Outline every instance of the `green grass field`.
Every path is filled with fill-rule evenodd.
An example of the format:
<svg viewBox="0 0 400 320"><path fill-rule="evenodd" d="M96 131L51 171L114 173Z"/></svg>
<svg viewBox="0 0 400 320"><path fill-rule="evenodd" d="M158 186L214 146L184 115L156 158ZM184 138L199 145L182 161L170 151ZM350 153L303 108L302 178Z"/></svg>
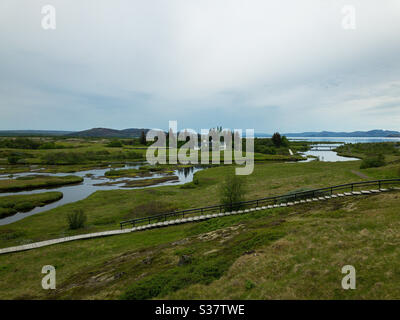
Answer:
<svg viewBox="0 0 400 320"><path fill-rule="evenodd" d="M355 299L400 299L397 286L400 276L398 269L400 262L400 217L397 211L400 196L398 192L369 196L332 200L327 202L261 212L246 215L221 218L195 224L189 224L111 237L72 242L29 251L0 256L0 298L5 299L139 299L143 298L202 299ZM41 267L48 264L55 265L57 273L57 290L49 292L41 289ZM341 290L341 267L348 264L354 265L357 271L357 290ZM182 255L190 257L184 264L180 263Z"/></svg>
<svg viewBox="0 0 400 320"><path fill-rule="evenodd" d="M396 285L400 280L400 251L399 247L400 219L398 212L400 193L392 192L370 196L354 197L248 214L110 237L71 242L18 253L0 255L0 298L5 299L195 299L354 299L400 299L400 294ZM233 170L235 166L216 166L195 173L196 183L178 186L167 186L144 189L97 191L86 199L31 216L11 224L0 227L0 248L83 233L117 229L120 221L175 210L219 204L218 188L227 174ZM399 163L395 159L383 167L360 169L361 161L289 163L283 162L257 162L253 173L245 178L247 187L246 199L253 199L351 182L384 178L400 177ZM41 268L48 264L55 266L57 271L57 291L41 290ZM355 265L357 272L357 290L341 290L341 267L348 264ZM87 216L86 227L74 231L68 229L67 215L80 208Z"/></svg>

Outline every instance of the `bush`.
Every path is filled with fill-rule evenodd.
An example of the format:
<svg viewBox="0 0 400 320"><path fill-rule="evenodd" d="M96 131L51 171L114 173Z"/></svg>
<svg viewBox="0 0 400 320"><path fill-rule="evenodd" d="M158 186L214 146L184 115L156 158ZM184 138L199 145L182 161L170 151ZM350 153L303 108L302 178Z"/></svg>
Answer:
<svg viewBox="0 0 400 320"><path fill-rule="evenodd" d="M376 156L370 156L366 158L364 158L360 166L360 169L364 169L374 167L380 167L386 165L385 158L383 154L379 154Z"/></svg>
<svg viewBox="0 0 400 320"><path fill-rule="evenodd" d="M39 149L43 150L46 149L55 149L62 148L61 146L57 146L54 142L47 142L43 143L43 144L39 146Z"/></svg>
<svg viewBox="0 0 400 320"><path fill-rule="evenodd" d="M11 164L17 164L20 158L19 156L15 155L12 155L8 156L8 163Z"/></svg>
<svg viewBox="0 0 400 320"><path fill-rule="evenodd" d="M244 201L245 189L245 182L243 177L233 174L229 174L225 179L219 190L220 194L221 204L225 205L228 210L233 210L233 204L239 202ZM239 209L239 206L235 206L235 209Z"/></svg>
<svg viewBox="0 0 400 320"><path fill-rule="evenodd" d="M124 146L122 144L119 140L116 140L112 141L105 146L109 147L120 147Z"/></svg>
<svg viewBox="0 0 400 320"><path fill-rule="evenodd" d="M25 138L17 138L15 139L4 139L0 140L0 148L6 148L25 149L36 149L40 146L40 142L31 139Z"/></svg>
<svg viewBox="0 0 400 320"><path fill-rule="evenodd" d="M87 218L84 212L80 209L79 209L75 211L74 212L67 215L68 225L69 223L69 229L73 230L81 228L83 228L87 219Z"/></svg>
<svg viewBox="0 0 400 320"><path fill-rule="evenodd" d="M255 285L252 281L248 280L247 279L245 286L247 290L250 290L255 287Z"/></svg>

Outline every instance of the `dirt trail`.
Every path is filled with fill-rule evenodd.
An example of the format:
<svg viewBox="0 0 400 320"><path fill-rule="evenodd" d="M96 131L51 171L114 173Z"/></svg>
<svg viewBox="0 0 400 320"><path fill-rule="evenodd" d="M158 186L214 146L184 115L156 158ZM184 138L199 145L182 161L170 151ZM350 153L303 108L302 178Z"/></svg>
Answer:
<svg viewBox="0 0 400 320"><path fill-rule="evenodd" d="M370 179L370 177L360 172L355 170L351 170L352 173L364 179Z"/></svg>

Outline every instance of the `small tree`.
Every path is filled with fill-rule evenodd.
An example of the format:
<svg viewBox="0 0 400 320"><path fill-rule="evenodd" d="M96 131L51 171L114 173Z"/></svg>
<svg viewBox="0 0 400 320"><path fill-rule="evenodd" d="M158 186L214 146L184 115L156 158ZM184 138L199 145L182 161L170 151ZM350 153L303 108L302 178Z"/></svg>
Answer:
<svg viewBox="0 0 400 320"><path fill-rule="evenodd" d="M221 203L225 206L227 210L239 209L241 207L238 205L234 205L234 203L240 202L244 200L245 192L246 192L245 187L245 181L243 177L231 173L226 177L219 190L220 194Z"/></svg>
<svg viewBox="0 0 400 320"><path fill-rule="evenodd" d="M80 209L76 210L74 212L67 215L67 220L69 225L69 229L73 230L81 228L83 228L87 219L87 218L84 212Z"/></svg>
<svg viewBox="0 0 400 320"><path fill-rule="evenodd" d="M275 147L279 148L282 144L282 140L281 135L277 132L275 133L274 133L272 137L272 141L275 146Z"/></svg>
<svg viewBox="0 0 400 320"><path fill-rule="evenodd" d="M146 145L146 136L143 130L141 133L140 142L140 144L145 145Z"/></svg>

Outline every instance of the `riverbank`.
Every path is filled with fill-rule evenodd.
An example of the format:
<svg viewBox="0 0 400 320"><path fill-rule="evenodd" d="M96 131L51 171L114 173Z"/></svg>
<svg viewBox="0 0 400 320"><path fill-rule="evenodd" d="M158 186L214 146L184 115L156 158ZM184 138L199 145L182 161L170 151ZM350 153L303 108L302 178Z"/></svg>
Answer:
<svg viewBox="0 0 400 320"><path fill-rule="evenodd" d="M34 175L30 176L19 177L15 179L0 179L0 197L2 192L12 192L39 189L55 187L68 185L81 183L84 179L81 177L71 175L58 177L59 176L45 176Z"/></svg>
<svg viewBox="0 0 400 320"><path fill-rule="evenodd" d="M36 207L40 207L53 202L60 200L64 195L60 192L47 192L43 193L27 195L20 195L4 196L0 197L0 218L4 218L18 213L19 212L26 212L31 210Z"/></svg>

